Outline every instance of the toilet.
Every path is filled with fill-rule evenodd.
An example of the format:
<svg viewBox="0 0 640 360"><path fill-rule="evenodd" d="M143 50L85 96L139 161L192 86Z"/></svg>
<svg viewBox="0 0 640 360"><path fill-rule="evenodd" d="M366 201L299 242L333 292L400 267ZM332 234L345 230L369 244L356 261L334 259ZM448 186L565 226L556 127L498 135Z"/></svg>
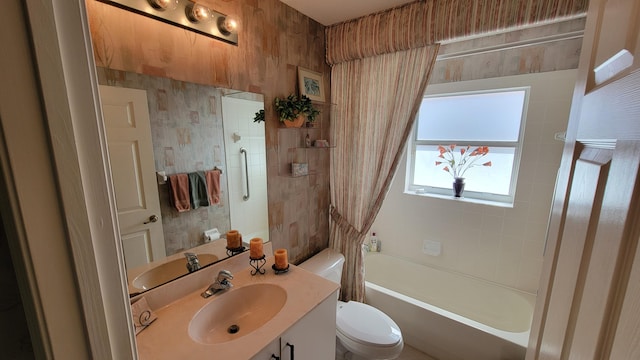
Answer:
<svg viewBox="0 0 640 360"><path fill-rule="evenodd" d="M396 359L400 354L403 348L403 342L402 335L398 326L392 319L381 311L369 305L353 301L346 302L338 301L336 317L336 360L377 360ZM344 256L336 250L326 249L297 266L339 284L340 284L344 260Z"/></svg>

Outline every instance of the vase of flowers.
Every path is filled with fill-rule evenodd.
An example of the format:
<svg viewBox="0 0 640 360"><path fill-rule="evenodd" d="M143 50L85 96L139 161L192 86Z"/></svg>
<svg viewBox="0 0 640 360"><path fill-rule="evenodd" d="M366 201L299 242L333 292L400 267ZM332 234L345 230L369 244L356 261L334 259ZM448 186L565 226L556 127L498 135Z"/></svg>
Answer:
<svg viewBox="0 0 640 360"><path fill-rule="evenodd" d="M461 197L464 190L465 182L464 174L472 167L481 166L492 166L491 161L482 163L478 161L489 153L489 148L486 146L479 146L471 151L471 146L461 147L456 151L457 145L453 144L446 147L439 145L438 148L439 153L438 160L434 161L436 166L440 166L444 165L442 169L450 174L454 178L453 187L455 197Z"/></svg>

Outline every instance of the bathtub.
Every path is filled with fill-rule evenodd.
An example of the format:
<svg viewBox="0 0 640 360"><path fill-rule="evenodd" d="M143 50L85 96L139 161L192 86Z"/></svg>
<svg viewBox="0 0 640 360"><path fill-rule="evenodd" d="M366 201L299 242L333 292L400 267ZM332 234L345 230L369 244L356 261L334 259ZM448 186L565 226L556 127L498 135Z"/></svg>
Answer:
<svg viewBox="0 0 640 360"><path fill-rule="evenodd" d="M405 343L439 360L473 360L524 359L528 340L535 299L534 295L518 291L489 282L455 273L417 264L406 260L379 253L369 253L365 259L366 302L388 314L400 326Z"/></svg>

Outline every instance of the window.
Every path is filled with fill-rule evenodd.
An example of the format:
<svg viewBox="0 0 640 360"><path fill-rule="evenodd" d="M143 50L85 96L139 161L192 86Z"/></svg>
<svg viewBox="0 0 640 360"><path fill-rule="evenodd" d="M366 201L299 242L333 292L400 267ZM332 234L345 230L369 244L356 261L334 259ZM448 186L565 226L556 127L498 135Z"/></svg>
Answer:
<svg viewBox="0 0 640 360"><path fill-rule="evenodd" d="M407 179L407 190L416 193L451 195L453 178L442 166L435 166L439 155L438 146L456 144L456 150L470 146L472 151L477 146L489 146L490 152L482 159L482 163L491 161L491 167L477 166L470 169L464 174L466 181L464 197L513 204L518 166L520 155L529 88L512 88L497 90L428 96L423 99L418 115L409 151L409 173Z"/></svg>

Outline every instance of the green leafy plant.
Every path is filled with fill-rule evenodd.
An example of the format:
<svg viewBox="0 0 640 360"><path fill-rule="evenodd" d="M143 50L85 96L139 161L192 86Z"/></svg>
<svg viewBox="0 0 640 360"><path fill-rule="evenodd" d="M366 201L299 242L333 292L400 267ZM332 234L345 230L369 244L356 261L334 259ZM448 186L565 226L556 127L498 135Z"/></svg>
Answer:
<svg viewBox="0 0 640 360"><path fill-rule="evenodd" d="M280 98L276 97L274 101L275 110L279 115L279 119L281 122L288 121L293 121L300 115L304 115L309 122L314 122L316 117L318 116L320 112L313 105L311 101L307 96L303 95L299 97L293 94L291 94L285 98Z"/></svg>
<svg viewBox="0 0 640 360"><path fill-rule="evenodd" d="M471 151L471 146L461 147L460 146L459 155L454 152L457 145L453 144L446 147L439 145L438 150L440 154L435 162L435 166L445 165L442 169L450 174L455 178L462 178L467 170L476 166L490 166L492 165L491 161L483 163L476 163L490 152L488 146L480 146Z"/></svg>
<svg viewBox="0 0 640 360"><path fill-rule="evenodd" d="M254 120L252 121L257 122L264 122L265 120L265 111L266 110L262 109L255 113Z"/></svg>

